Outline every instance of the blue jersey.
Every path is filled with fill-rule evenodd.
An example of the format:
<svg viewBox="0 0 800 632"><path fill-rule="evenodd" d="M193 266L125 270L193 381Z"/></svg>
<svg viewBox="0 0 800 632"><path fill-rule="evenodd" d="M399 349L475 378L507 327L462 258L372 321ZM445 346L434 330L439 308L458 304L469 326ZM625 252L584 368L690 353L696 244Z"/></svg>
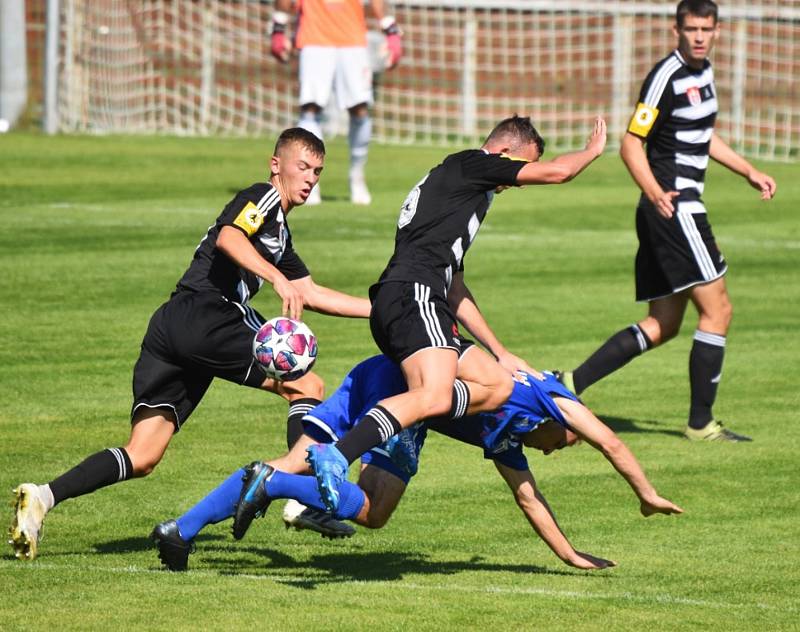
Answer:
<svg viewBox="0 0 800 632"><path fill-rule="evenodd" d="M524 470L529 468L523 449L522 436L533 430L546 420L551 419L565 427L569 426L552 397L559 396L578 401L577 397L549 373L544 373L545 380L539 380L525 373L517 373L510 399L498 411L473 415L457 420L425 422L429 428L458 440L483 448L485 458L494 460L513 469Z"/></svg>
<svg viewBox="0 0 800 632"><path fill-rule="evenodd" d="M566 427L567 423L554 401L552 396L561 396L577 401L577 397L567 389L550 374L545 372L545 379L541 381L527 374L518 373L509 401L495 412L478 414L455 420L429 421L410 429L419 456L428 428L464 442L483 448L485 457L517 470L528 470L528 464L522 450L522 435L533 430L546 419L552 419ZM352 369L331 397L308 413L303 419L305 432L319 442L334 442L343 436L379 401L406 391L407 386L399 366L382 354L365 360ZM396 475L408 483L410 476L395 465L384 446L379 446L362 456L362 462L371 463Z"/></svg>

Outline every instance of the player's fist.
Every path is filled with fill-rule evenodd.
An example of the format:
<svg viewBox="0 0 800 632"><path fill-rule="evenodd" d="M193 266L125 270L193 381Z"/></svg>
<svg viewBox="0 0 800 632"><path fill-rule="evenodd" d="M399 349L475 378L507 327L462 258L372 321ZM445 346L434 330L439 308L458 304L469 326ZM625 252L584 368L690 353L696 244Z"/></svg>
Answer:
<svg viewBox="0 0 800 632"><path fill-rule="evenodd" d="M388 54L388 58L387 69L393 68L400 60L403 54L402 36L402 32L392 16L387 16L381 20L381 27L386 37L386 43Z"/></svg>
<svg viewBox="0 0 800 632"><path fill-rule="evenodd" d="M271 55L277 60L283 63L288 62L290 55L291 45L284 31L273 31L271 35Z"/></svg>

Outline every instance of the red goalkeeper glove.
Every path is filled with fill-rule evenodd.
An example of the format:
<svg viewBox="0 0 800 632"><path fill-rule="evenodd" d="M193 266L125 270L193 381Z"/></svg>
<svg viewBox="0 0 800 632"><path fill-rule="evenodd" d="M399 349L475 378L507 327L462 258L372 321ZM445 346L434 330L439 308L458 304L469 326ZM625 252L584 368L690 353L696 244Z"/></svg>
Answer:
<svg viewBox="0 0 800 632"><path fill-rule="evenodd" d="M273 16L271 35L271 54L279 61L283 63L288 62L291 49L291 44L286 35L286 28L289 17L285 12L276 11Z"/></svg>
<svg viewBox="0 0 800 632"><path fill-rule="evenodd" d="M395 21L394 17L388 16L381 19L381 27L386 37L386 42L389 55L388 62L388 69L397 65L403 55L402 32Z"/></svg>

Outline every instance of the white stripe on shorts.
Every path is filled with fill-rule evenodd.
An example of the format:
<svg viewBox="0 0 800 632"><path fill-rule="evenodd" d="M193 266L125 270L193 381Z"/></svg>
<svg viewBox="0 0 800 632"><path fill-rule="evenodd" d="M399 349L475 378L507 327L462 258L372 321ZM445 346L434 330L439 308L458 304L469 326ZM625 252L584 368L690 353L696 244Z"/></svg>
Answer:
<svg viewBox="0 0 800 632"><path fill-rule="evenodd" d="M448 346L435 313L435 306L429 301L430 293L430 287L415 282L414 286L415 292L415 298L420 310L420 316L422 319L432 347L443 347Z"/></svg>
<svg viewBox="0 0 800 632"><path fill-rule="evenodd" d="M694 256L696 262L705 281L713 280L718 274L707 248L697 228L693 215L689 213L678 210L676 214L681 227Z"/></svg>

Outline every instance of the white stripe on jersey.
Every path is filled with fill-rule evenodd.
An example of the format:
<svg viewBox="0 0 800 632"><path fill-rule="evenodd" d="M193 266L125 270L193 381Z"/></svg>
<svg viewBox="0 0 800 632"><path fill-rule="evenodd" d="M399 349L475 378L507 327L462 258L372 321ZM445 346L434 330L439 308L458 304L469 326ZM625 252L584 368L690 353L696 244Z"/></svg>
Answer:
<svg viewBox="0 0 800 632"><path fill-rule="evenodd" d="M415 298L420 310L420 316L423 322L432 347L442 347L447 346L446 341L435 315L435 307L429 302L430 288L415 282L414 286L415 290Z"/></svg>
<svg viewBox="0 0 800 632"><path fill-rule="evenodd" d="M644 104L650 107L657 107L663 93L671 77L682 65L680 61L673 56L666 61L656 73L645 96Z"/></svg>
<svg viewBox="0 0 800 632"><path fill-rule="evenodd" d="M717 276L717 272L714 266L710 255L697 228L695 221L691 214L684 213L679 210L677 213L678 219L704 280L709 281L713 279Z"/></svg>
<svg viewBox="0 0 800 632"><path fill-rule="evenodd" d="M677 131L675 136L678 141L691 144L703 144L709 142L713 133L713 127L704 129L681 130Z"/></svg>
<svg viewBox="0 0 800 632"><path fill-rule="evenodd" d="M691 76L675 80L672 84L673 90L676 95L685 93L689 88L694 87L701 88L713 83L714 77L712 67L707 67L700 76Z"/></svg>
<svg viewBox="0 0 800 632"><path fill-rule="evenodd" d="M229 301L242 312L244 324L257 333L262 324L254 309L248 305L243 305L234 301Z"/></svg>
<svg viewBox="0 0 800 632"><path fill-rule="evenodd" d="M681 108L677 108L672 111L672 116L688 120L700 120L718 111L718 106L716 98L712 98L704 101L697 105L692 105Z"/></svg>
<svg viewBox="0 0 800 632"><path fill-rule="evenodd" d="M675 189L679 191L682 190L692 188L696 189L701 195L704 190L704 183L696 181L692 179L678 176L675 180Z"/></svg>
<svg viewBox="0 0 800 632"><path fill-rule="evenodd" d="M703 170L707 168L709 157L707 154L701 155L692 155L680 153L675 153L676 164L688 166Z"/></svg>
<svg viewBox="0 0 800 632"><path fill-rule="evenodd" d="M678 202L678 211L681 212L691 214L702 214L707 212L705 207L702 202L698 201L687 201L683 202Z"/></svg>
<svg viewBox="0 0 800 632"><path fill-rule="evenodd" d="M271 207L277 202L280 197L278 190L274 187L266 193L256 205L260 215L264 216ZM278 219L282 222L282 217Z"/></svg>
<svg viewBox="0 0 800 632"><path fill-rule="evenodd" d="M707 344L725 348L726 340L725 336L702 331L698 329L696 330L693 338L697 341L702 342Z"/></svg>

